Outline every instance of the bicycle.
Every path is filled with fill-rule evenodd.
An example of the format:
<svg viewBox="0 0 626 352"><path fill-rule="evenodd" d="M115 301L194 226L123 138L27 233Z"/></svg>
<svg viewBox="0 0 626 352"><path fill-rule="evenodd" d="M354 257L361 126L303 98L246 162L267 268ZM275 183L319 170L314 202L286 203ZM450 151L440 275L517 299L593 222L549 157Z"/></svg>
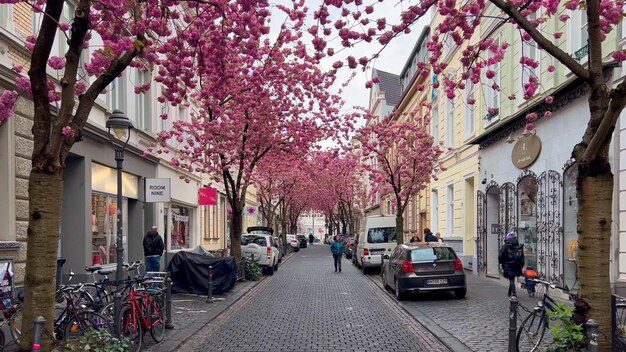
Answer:
<svg viewBox="0 0 626 352"><path fill-rule="evenodd" d="M60 341L70 339L77 339L89 330L106 329L111 330L111 326L107 319L95 311L86 308L84 304L81 304L82 299L88 299L89 295L83 288L82 284L71 286L66 286L59 290L56 295L57 309L61 308L60 304L65 304L55 320L54 321L54 335L55 340Z"/></svg>
<svg viewBox="0 0 626 352"><path fill-rule="evenodd" d="M538 304L523 321L517 332L516 343L518 352L533 352L537 351L544 337L546 331L549 329L548 324L549 319L548 312L554 312L557 302L549 296L549 289L558 289L568 294L568 289L557 285L554 283L538 279L529 279L541 285L546 290Z"/></svg>
<svg viewBox="0 0 626 352"><path fill-rule="evenodd" d="M21 333L22 309L23 300L24 300L23 292L18 293L18 302L11 301L11 307L3 311L0 323L0 352L3 351L6 346L14 345L19 345L20 341ZM7 325L12 338L12 340L7 344L4 330Z"/></svg>
<svg viewBox="0 0 626 352"><path fill-rule="evenodd" d="M132 344L131 351L140 351L143 343L143 337L145 330L149 331L151 336L155 342L161 342L165 334L165 320L163 315L164 301L164 290L163 283L167 273L149 273L153 276L141 279L137 279L135 283L130 287L128 303L123 306L120 315L120 327L121 335L129 338Z"/></svg>

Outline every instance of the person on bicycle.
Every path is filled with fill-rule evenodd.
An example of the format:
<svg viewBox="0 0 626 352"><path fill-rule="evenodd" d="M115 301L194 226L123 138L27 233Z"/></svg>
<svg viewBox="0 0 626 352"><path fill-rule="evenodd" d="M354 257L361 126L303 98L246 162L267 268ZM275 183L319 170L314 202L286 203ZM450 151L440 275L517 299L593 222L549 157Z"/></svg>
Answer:
<svg viewBox="0 0 626 352"><path fill-rule="evenodd" d="M514 232L508 232L505 238L505 243L500 250L498 260L502 267L504 277L509 279L509 286L508 295L509 297L516 296L515 281L516 277L522 276L522 269L524 266L525 259L524 258L523 245L519 244L516 233Z"/></svg>

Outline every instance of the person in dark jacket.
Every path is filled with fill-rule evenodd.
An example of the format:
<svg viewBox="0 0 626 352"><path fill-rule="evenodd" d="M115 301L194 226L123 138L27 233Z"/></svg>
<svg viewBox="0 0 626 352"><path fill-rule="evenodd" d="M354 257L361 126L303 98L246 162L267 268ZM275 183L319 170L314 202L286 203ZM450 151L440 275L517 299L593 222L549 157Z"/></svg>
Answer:
<svg viewBox="0 0 626 352"><path fill-rule="evenodd" d="M314 243L314 236L313 234L309 234L309 243L312 244Z"/></svg>
<svg viewBox="0 0 626 352"><path fill-rule="evenodd" d="M515 278L523 275L522 270L525 261L523 249L523 245L519 244L516 233L514 232L509 232L505 237L505 244L501 247L498 258L499 263L502 267L504 277L509 279L509 286L508 295L509 297L516 296Z"/></svg>
<svg viewBox="0 0 626 352"><path fill-rule="evenodd" d="M163 240L157 231L157 226L153 225L150 231L147 232L143 239L144 254L145 258L146 268L146 272L160 272L160 258L163 254L164 246Z"/></svg>
<svg viewBox="0 0 626 352"><path fill-rule="evenodd" d="M331 251L333 256L334 262L335 272L339 271L340 273L341 271L341 261L344 250L344 246L339 235L338 234L335 238L335 239L331 245Z"/></svg>
<svg viewBox="0 0 626 352"><path fill-rule="evenodd" d="M438 242L438 241L437 237L433 234L429 228L425 228L424 231L424 241L427 242Z"/></svg>

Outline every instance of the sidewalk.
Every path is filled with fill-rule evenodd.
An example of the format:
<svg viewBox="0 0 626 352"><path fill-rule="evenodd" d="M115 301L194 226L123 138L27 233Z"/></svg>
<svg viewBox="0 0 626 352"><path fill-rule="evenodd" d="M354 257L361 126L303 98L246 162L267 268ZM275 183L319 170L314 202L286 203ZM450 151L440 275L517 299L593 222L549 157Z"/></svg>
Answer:
<svg viewBox="0 0 626 352"><path fill-rule="evenodd" d="M220 295L213 295L217 298L223 298L222 301L214 303L206 303L206 296L202 296L190 294L172 294L172 321L174 325L174 329L166 330L165 336L162 342L157 344L147 335L148 338L144 338L144 346L142 350L150 352L169 352L177 350L180 345L227 309L238 301L249 292L267 277L263 275L258 281L238 281L232 290ZM289 259L293 257L293 253L289 253L283 259L281 265L284 265Z"/></svg>
<svg viewBox="0 0 626 352"><path fill-rule="evenodd" d="M167 330L163 341L156 345L148 333L144 338L145 347L141 350L155 352L167 352L174 351L186 340L192 336L204 326L241 298L255 286L263 280L263 276L259 281L252 281L238 282L232 290L221 295L215 295L215 297L224 298L224 301L213 303L206 303L206 296L201 296L189 294L172 294L172 319L175 329Z"/></svg>
<svg viewBox="0 0 626 352"><path fill-rule="evenodd" d="M478 352L497 351L507 351L509 320L508 322L509 302L507 295L507 286L493 279L481 277L468 273L466 277L468 289L467 298L459 300L445 293L417 295L398 304L446 344L450 349L456 352L474 351ZM536 305L536 298L530 298L523 289L518 289L520 304L530 310ZM383 290L379 275L368 275ZM520 308L520 314L524 315L525 311Z"/></svg>

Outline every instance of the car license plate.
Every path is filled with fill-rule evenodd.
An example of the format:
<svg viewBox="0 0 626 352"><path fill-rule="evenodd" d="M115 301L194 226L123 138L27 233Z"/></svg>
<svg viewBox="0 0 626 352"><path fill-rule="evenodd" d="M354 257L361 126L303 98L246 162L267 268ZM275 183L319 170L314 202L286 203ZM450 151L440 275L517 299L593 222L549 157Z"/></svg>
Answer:
<svg viewBox="0 0 626 352"><path fill-rule="evenodd" d="M426 285L446 285L448 284L448 280L446 279L433 279L431 280L426 280Z"/></svg>
<svg viewBox="0 0 626 352"><path fill-rule="evenodd" d="M373 255L378 255L384 253L384 249L379 249L381 250L372 250L369 252Z"/></svg>

